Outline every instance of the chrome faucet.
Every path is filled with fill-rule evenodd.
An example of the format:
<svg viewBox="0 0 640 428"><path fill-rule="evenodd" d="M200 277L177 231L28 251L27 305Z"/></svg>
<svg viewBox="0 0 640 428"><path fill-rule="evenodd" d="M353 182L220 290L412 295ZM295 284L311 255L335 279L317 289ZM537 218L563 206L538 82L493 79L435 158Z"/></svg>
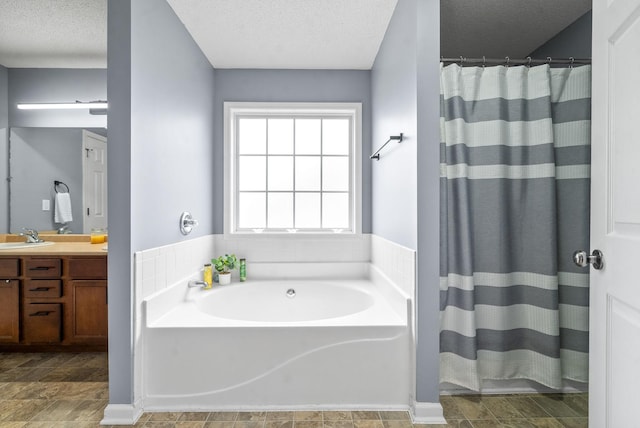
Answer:
<svg viewBox="0 0 640 428"><path fill-rule="evenodd" d="M199 280L190 280L188 283L188 287L191 288L203 288L207 286L207 284L205 281Z"/></svg>
<svg viewBox="0 0 640 428"><path fill-rule="evenodd" d="M23 228L24 233L23 231L18 235L23 236L25 236L27 240L25 241L28 243L39 243L44 242L43 240L39 238L38 232L36 230L27 228Z"/></svg>
<svg viewBox="0 0 640 428"><path fill-rule="evenodd" d="M57 231L58 234L68 234L72 233L69 229L69 225L67 224L63 224Z"/></svg>

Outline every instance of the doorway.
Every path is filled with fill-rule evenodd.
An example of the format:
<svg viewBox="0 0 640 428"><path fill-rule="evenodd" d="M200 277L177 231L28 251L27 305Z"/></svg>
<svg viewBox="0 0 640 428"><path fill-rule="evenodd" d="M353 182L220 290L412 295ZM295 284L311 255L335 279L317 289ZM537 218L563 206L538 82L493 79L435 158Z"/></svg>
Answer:
<svg viewBox="0 0 640 428"><path fill-rule="evenodd" d="M535 21L537 11L527 11L527 7L521 2L513 2L504 9L521 8L521 11L512 10L505 15L504 10L491 15L491 10L476 11L472 13L464 9L469 2L452 2L441 2L441 53L442 57L457 58L460 66L477 66L481 71L488 66L498 64L505 70L512 66L529 67L536 64L536 59L542 59L542 63L552 63L552 57L562 56L567 62L566 67L574 66L568 60L583 57L590 60L591 38L591 23L590 2L574 5L573 20L568 22L550 37L544 38L544 32L548 30L544 24L539 27L542 39L538 39L537 45L521 46L516 45L522 41L535 41L536 37L528 36L526 28L517 28L510 38L509 27L514 25L523 27L540 24ZM520 382L507 384L502 379L520 379L517 370L513 369L502 375L492 377L501 381L488 383L482 386L477 384L470 386L474 391L509 392L520 392L529 391L554 392L586 389L587 384L574 384L570 381L563 385L554 384L550 390L539 384L532 384ZM550 5L548 13L570 16L572 12L555 5ZM441 334L441 352L448 352L449 336ZM449 392L469 392L469 390L461 390L450 384L446 384L442 387ZM496 358L492 365L506 367L507 362ZM588 314L588 284L586 288L586 304L584 312ZM531 291L526 284L520 281L521 291ZM495 233L506 233L507 228L498 227ZM524 343L526 341L520 331L517 336L518 340ZM508 177L509 180L527 179L525 177ZM557 251L568 252L568 258L571 251L559 247ZM586 374L587 353L583 359L585 363L583 368ZM495 252L496 247L486 248L489 253ZM588 352L588 343L585 339L584 353ZM447 146L447 153L453 155L454 150ZM495 43L493 37L500 37L503 41ZM469 16L473 17L473 24L466 20ZM471 108L475 109L481 102L476 102ZM568 297L560 292L560 300ZM495 97L494 100L504 100L508 98ZM501 7L502 3L496 2L495 7ZM498 164L509 164L502 159ZM585 232L588 237L588 219ZM588 324L588 315L582 317ZM472 357L469 361L480 364ZM517 352L517 347L507 351ZM461 31L465 37L457 37ZM582 335L588 337L588 332L584 331ZM470 152L476 149L465 147ZM515 302L505 303L508 307ZM497 177L484 177L491 180ZM510 246L507 252L514 251ZM517 23L521 20L527 25ZM488 333L486 328L481 334ZM588 159L585 167L588 171ZM588 187L586 191L588 205ZM477 339L475 334L469 337ZM490 25L493 21L495 28ZM468 167L472 164L464 163ZM554 205L557 201L551 200ZM467 42L461 43L466 38ZM459 215L460 211L453 214ZM575 378L568 375L569 379ZM462 86L458 86L462 92ZM469 204L473 205L473 199ZM562 200L567 198L557 198Z"/></svg>

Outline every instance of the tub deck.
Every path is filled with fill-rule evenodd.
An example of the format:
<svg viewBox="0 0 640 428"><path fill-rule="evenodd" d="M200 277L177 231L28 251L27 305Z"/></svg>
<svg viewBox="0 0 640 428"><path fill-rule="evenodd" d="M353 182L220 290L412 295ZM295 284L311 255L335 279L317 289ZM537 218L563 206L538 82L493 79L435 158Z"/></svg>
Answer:
<svg viewBox="0 0 640 428"><path fill-rule="evenodd" d="M367 280L340 280L339 284L355 290L361 290L372 297L373 303L370 307L358 312L336 317L312 320L296 321L277 321L230 319L203 312L199 308L199 299L206 298L216 298L220 293L231 289L248 285L255 285L259 287L263 285L277 283L272 281L257 281L220 286L216 286L211 290L193 288L186 291L183 302L162 314L155 310L156 316L148 318L147 328L195 328L218 327L224 328L235 327L273 327L336 326L407 327L407 318L403 313L393 309L390 305ZM277 282L283 290L294 289L302 282L298 280L282 280ZM260 300L257 305L269 305L268 301ZM317 282L319 286L329 281Z"/></svg>

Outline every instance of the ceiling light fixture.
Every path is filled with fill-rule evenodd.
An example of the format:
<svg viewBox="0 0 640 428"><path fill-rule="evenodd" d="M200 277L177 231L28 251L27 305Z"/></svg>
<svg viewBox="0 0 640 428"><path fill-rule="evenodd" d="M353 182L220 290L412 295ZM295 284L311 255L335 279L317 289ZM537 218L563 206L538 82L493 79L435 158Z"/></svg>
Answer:
<svg viewBox="0 0 640 428"><path fill-rule="evenodd" d="M98 100L98 101L83 102L79 101L74 102L70 103L21 103L17 104L17 108L23 110L33 110L56 109L81 109L100 110L107 109L108 105L107 101Z"/></svg>

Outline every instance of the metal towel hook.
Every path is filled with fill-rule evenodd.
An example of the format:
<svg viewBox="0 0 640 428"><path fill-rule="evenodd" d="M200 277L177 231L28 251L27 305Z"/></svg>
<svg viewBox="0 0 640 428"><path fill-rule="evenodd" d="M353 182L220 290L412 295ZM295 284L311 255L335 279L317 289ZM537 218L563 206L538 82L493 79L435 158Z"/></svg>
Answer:
<svg viewBox="0 0 640 428"><path fill-rule="evenodd" d="M63 186L66 188L66 192L63 191L62 193L69 193L70 190L68 185L58 180L54 180L54 189L56 193L59 193L58 188L58 186Z"/></svg>

